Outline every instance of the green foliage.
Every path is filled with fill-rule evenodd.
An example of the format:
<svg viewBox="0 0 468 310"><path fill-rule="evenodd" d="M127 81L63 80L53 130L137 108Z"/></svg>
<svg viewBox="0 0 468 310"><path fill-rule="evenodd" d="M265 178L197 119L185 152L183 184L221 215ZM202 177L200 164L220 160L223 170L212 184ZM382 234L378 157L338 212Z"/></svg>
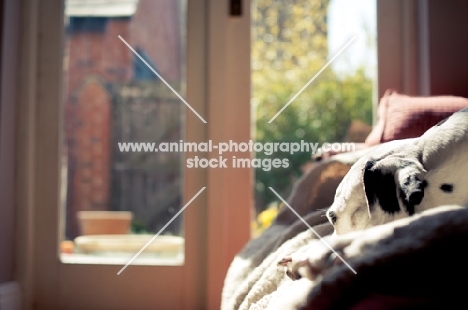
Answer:
<svg viewBox="0 0 468 310"><path fill-rule="evenodd" d="M147 230L147 225L140 221L134 220L131 224L131 232L134 234L145 234L149 233L148 228Z"/></svg>
<svg viewBox="0 0 468 310"><path fill-rule="evenodd" d="M264 97L258 97L256 124L256 141L264 143L269 142L297 142L301 140L320 144L327 142L343 141L351 121L359 119L371 125L372 117L372 83L364 74L362 69L353 76L342 78L328 79L320 81L306 90L271 123L267 123L284 105L295 92L287 88L286 84L270 90L271 94ZM262 153L257 153L257 158L288 158L290 167L265 171L258 167L255 172L257 207L260 212L266 205L272 201L276 200L276 196L267 188L271 186L285 198L289 195L293 183L302 173L302 168L311 158L312 153L302 152L291 154L283 152L278 152L268 156Z"/></svg>
<svg viewBox="0 0 468 310"><path fill-rule="evenodd" d="M289 5L273 0L257 0L256 8L253 12L255 31L252 44L252 63L253 105L256 125L255 132L256 141L264 143L269 142L297 142L301 140L316 143L343 141L349 126L353 120L360 120L368 124L372 122L372 82L365 74L363 68L351 76L337 76L329 67L312 83L271 123L267 122L327 63L327 37L326 10L329 0L296 0L288 1ZM302 173L302 168L311 158L311 153L306 152L293 154L278 152L269 156L262 153L255 154L257 158L288 158L289 168L279 168L266 171L258 167L255 172L255 187L257 212L264 210L266 206L278 198L267 188L272 187L284 197L288 196L294 182Z"/></svg>

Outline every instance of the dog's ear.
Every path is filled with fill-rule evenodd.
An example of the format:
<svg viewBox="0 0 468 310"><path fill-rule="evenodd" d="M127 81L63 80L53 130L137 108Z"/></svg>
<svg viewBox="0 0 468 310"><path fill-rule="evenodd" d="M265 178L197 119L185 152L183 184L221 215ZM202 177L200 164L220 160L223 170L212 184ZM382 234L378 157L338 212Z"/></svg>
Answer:
<svg viewBox="0 0 468 310"><path fill-rule="evenodd" d="M364 167L363 176L363 184L367 202L368 204L368 210L370 214L378 200L383 211L390 213L394 213L400 211L400 207L398 201L394 173L390 170L381 168L380 165L376 165L376 161L372 160L369 160Z"/></svg>

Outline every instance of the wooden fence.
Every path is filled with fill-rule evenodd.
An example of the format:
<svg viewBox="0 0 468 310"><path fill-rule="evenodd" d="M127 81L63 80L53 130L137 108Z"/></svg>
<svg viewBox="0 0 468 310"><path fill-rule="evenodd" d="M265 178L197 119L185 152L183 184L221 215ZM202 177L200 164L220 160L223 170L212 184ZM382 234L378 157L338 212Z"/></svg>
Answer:
<svg viewBox="0 0 468 310"><path fill-rule="evenodd" d="M111 149L111 186L110 209L132 211L134 215L133 229L156 233L180 210L182 201L183 171L183 154L175 152L170 153L162 152L120 152L119 143L126 142L146 142L158 144L162 142L179 142L183 137L184 107L182 102L164 85L143 83L113 86L112 128ZM163 234L180 234L182 225L182 214L166 228Z"/></svg>

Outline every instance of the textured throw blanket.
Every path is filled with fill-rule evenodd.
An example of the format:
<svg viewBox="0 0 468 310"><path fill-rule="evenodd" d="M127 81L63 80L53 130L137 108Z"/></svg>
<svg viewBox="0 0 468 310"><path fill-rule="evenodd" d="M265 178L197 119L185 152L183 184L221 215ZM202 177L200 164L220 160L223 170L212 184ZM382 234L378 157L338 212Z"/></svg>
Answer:
<svg viewBox="0 0 468 310"><path fill-rule="evenodd" d="M285 270L277 265L278 261L290 254L310 251L310 244L320 242L312 231L287 208L282 208L275 222L258 238L250 241L232 262L225 280L222 299L222 310L244 309L407 309L450 308L463 301L465 284L457 284L459 278L464 283L468 277L468 266L463 249L468 242L468 208L450 207L432 211L351 235L343 254L350 265L356 270L356 275L342 264L330 268L314 281L305 278L295 281L286 276ZM334 158L318 164L299 180L287 202L322 236L330 235L333 230L323 215L325 210L331 203L337 186L352 164L362 154L358 153Z"/></svg>
<svg viewBox="0 0 468 310"><path fill-rule="evenodd" d="M282 268L277 267L277 262L284 256L297 251L316 237L293 212L287 208L283 207L272 225L264 231L260 237L250 241L240 253L234 259L228 271L223 289L222 304L222 309L228 310L233 309L247 309L264 308L263 306L279 287L293 285ZM353 163L361 156L364 151L354 153L350 153L346 155L340 155L316 164L296 183L290 196L287 201L291 207L307 221L309 225L313 226L320 235L329 235L333 229L324 216L324 210L330 206L333 200L334 194L338 185Z"/></svg>

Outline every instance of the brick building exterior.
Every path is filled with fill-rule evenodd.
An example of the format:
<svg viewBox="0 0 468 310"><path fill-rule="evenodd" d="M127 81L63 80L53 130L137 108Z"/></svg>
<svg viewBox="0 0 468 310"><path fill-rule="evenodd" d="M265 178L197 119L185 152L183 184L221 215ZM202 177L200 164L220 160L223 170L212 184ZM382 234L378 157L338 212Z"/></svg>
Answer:
<svg viewBox="0 0 468 310"><path fill-rule="evenodd" d="M71 240L79 234L76 212L80 210L109 210L112 192L111 172L112 162L112 111L115 101L120 95L117 86L130 84L139 79L157 81L157 79L118 37L120 35L133 47L170 83L178 84L183 74L181 67L181 9L179 1L169 0L67 0L65 13L67 20L64 62L64 124L65 136L64 149L67 168L66 237Z"/></svg>

